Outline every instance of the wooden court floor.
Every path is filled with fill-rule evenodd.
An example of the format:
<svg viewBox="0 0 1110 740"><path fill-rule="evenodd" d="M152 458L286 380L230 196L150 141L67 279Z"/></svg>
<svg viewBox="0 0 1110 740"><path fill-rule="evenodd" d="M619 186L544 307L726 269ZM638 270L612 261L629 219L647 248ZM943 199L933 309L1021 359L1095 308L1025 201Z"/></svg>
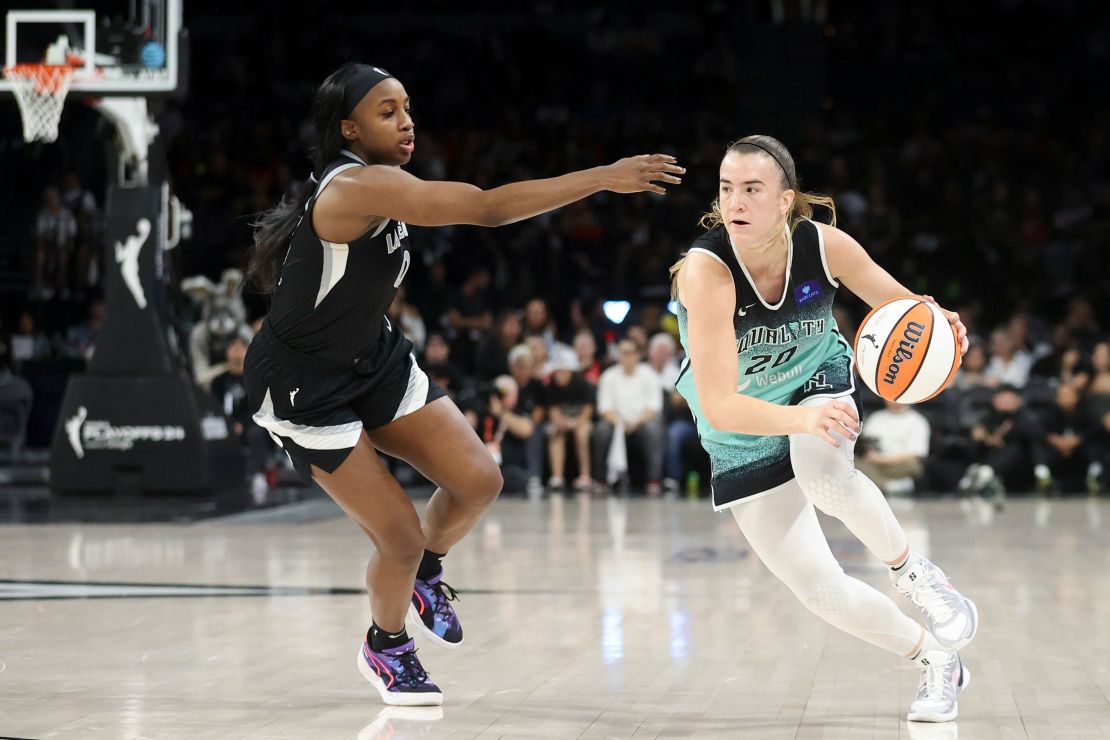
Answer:
<svg viewBox="0 0 1110 740"><path fill-rule="evenodd" d="M1110 504L1091 500L1013 501L1002 511L952 499L896 505L915 547L929 555L980 608L982 630L963 656L974 675L954 724L920 725L903 719L919 676L911 664L831 629L802 608L751 554L728 514L714 514L705 502L565 498L539 501L501 500L447 559L446 580L459 590L466 643L454 652L424 645L420 658L446 695L443 709L386 709L355 669L355 657L370 616L361 583L369 544L326 499L233 519L169 525L0 525L0 737L38 738L1099 738L1110 733ZM837 521L822 519L834 551L848 571L889 592L885 574Z"/></svg>

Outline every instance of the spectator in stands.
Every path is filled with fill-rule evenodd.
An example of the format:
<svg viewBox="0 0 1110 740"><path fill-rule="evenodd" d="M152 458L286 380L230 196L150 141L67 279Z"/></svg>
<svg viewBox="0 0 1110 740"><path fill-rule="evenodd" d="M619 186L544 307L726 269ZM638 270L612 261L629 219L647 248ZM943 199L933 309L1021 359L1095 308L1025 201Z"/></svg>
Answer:
<svg viewBox="0 0 1110 740"><path fill-rule="evenodd" d="M1074 385L1081 391L1085 389L1090 379L1089 368L1083 360L1079 343L1072 339L1066 325L1058 324L1053 330L1052 351L1035 362L1030 371L1030 376L1050 380L1054 379L1061 383Z"/></svg>
<svg viewBox="0 0 1110 740"><path fill-rule="evenodd" d="M928 420L910 405L903 405L887 401L884 408L867 416L862 433L866 449L861 457L857 448L856 467L874 481L886 495L909 493L915 489L915 481L923 474L923 464L929 452L931 428Z"/></svg>
<svg viewBox="0 0 1110 740"><path fill-rule="evenodd" d="M9 339L10 358L13 369L18 371L23 363L31 361L43 360L49 358L51 353L50 344L45 335L38 330L35 319L30 311L25 310L20 313L16 330Z"/></svg>
<svg viewBox="0 0 1110 740"><path fill-rule="evenodd" d="M14 462L21 452L26 432L26 427L33 401L33 393L31 385L24 379L12 373L10 366L10 359L6 347L0 343L0 416L6 423L0 426L0 441L6 442L10 448L9 462Z"/></svg>
<svg viewBox="0 0 1110 740"><path fill-rule="evenodd" d="M673 390L679 374L679 366L676 360L677 350L677 343L671 335L661 332L653 335L649 341L647 354L649 367L656 374L662 391L666 394Z"/></svg>
<svg viewBox="0 0 1110 740"><path fill-rule="evenodd" d="M556 342L557 332L554 320L551 318L547 303L544 299L536 297L529 300L525 306L523 332L525 339L537 336L543 339L548 350L550 352Z"/></svg>
<svg viewBox="0 0 1110 740"><path fill-rule="evenodd" d="M243 368L248 344L243 337L233 336L225 350L224 371L211 380L211 394L224 415L228 420L234 435L240 440L246 459L245 471L248 477L252 499L256 505L264 505L270 488L268 474L271 467L273 444L266 430L252 422L252 416L243 379Z"/></svg>
<svg viewBox="0 0 1110 740"><path fill-rule="evenodd" d="M554 493L563 492L566 486L565 478L566 452L568 438L572 439L572 446L575 452L578 469L578 475L574 482L574 489L579 492L589 492L593 483L590 473L590 444L594 403L594 391L580 374L577 360L572 351L557 350L553 363L551 378L546 390L546 415L548 419L548 454L551 473L549 488ZM529 342L542 339L534 335Z"/></svg>
<svg viewBox="0 0 1110 740"><path fill-rule="evenodd" d="M493 325L493 318L486 295L490 282L490 274L488 269L481 265L473 265L460 289L454 292L448 300L445 317L450 339L451 350L456 359L456 365L467 372L473 371L473 356L474 350L484 333L490 330Z"/></svg>
<svg viewBox="0 0 1110 740"><path fill-rule="evenodd" d="M1087 390L1085 401L1089 414L1096 417L1101 417L1105 412L1110 411L1110 344L1105 341L1096 343L1091 353L1090 365L1091 369L1091 377Z"/></svg>
<svg viewBox="0 0 1110 740"><path fill-rule="evenodd" d="M984 461L970 466L960 482L960 489L1001 496L1007 490L1023 490L1032 480L1033 448L1037 435L1036 427L1023 408L1023 400L1018 390L1011 386L1000 386L994 394L990 411L983 420L972 429L972 439L977 445L975 459Z"/></svg>
<svg viewBox="0 0 1110 740"><path fill-rule="evenodd" d="M974 388L985 387L989 388L997 385L996 379L986 374L987 358L985 350L981 344L972 341L954 380L954 388L962 391Z"/></svg>
<svg viewBox="0 0 1110 740"><path fill-rule="evenodd" d="M1105 396L1110 396L1110 343L1100 340L1092 349L1090 362L1092 370L1092 375L1088 389L1090 395Z"/></svg>
<svg viewBox="0 0 1110 740"><path fill-rule="evenodd" d="M697 430L685 399L676 390L675 386L680 370L676 360L677 344L670 334L658 331L648 342L648 366L657 377L663 397L662 418L665 432L664 453L664 472L663 489L672 494L678 491L683 474L683 452L697 437Z"/></svg>
<svg viewBox="0 0 1110 740"><path fill-rule="evenodd" d="M534 430L526 445L528 480L526 486L526 491L530 497L537 497L542 494L543 487L542 483L546 436L544 425L546 418L546 392L543 383L534 376L532 352L526 344L519 344L509 352L509 369L518 389L517 413L529 413L534 425Z"/></svg>
<svg viewBox="0 0 1110 740"><path fill-rule="evenodd" d="M1080 346L1085 349L1090 348L1099 341L1103 339L1103 333L1098 321L1092 302L1085 298L1077 297L1070 302L1064 322L1068 329L1070 335L1079 342Z"/></svg>
<svg viewBox="0 0 1110 740"><path fill-rule="evenodd" d="M1073 386L1061 385L1056 392L1055 404L1040 425L1034 450L1035 462L1034 473L1038 491L1042 493L1055 492L1074 492L1082 490L1087 464L1084 444L1089 420L1079 407L1081 395Z"/></svg>
<svg viewBox="0 0 1110 740"><path fill-rule="evenodd" d="M520 342L522 335L522 322L517 310L509 309L501 312L493 331L487 334L481 341L476 349L475 364L476 375L481 379L487 380L509 372L508 356L511 349Z"/></svg>
<svg viewBox="0 0 1110 740"><path fill-rule="evenodd" d="M648 336L645 330L641 325L635 324L628 326L625 334L625 338L634 342L638 353L642 359L648 353Z"/></svg>
<svg viewBox="0 0 1110 740"><path fill-rule="evenodd" d="M75 287L82 290L96 285L99 279L100 233L97 203L92 192L83 187L77 172L69 171L62 177L60 195L64 207L73 215L76 226L74 258Z"/></svg>
<svg viewBox="0 0 1110 740"><path fill-rule="evenodd" d="M991 333L991 358L984 374L998 385L1008 385L1020 389L1026 384L1032 363L1032 359L1028 352L1017 347L1011 332L1008 328L1000 328Z"/></svg>
<svg viewBox="0 0 1110 740"><path fill-rule="evenodd" d="M535 377L545 385L549 384L553 366L553 358L543 337L538 335L534 335L526 338L525 342L531 353L533 362L533 370Z"/></svg>
<svg viewBox="0 0 1110 740"><path fill-rule="evenodd" d="M87 361L91 360L95 347L96 340L105 318L105 303L103 298L96 298L90 303L88 315L85 319L69 328L66 334L65 353L71 357L78 357Z"/></svg>
<svg viewBox="0 0 1110 740"><path fill-rule="evenodd" d="M406 300L407 292L403 283L399 288L387 312L388 320L399 327L404 334L413 344L417 352L423 352L427 336L426 327L419 308Z"/></svg>
<svg viewBox="0 0 1110 740"><path fill-rule="evenodd" d="M452 359L453 350L441 333L436 332L428 335L425 345L423 360L420 364L427 374L445 390L452 394L456 394L463 389L464 377L462 372Z"/></svg>
<svg viewBox="0 0 1110 740"><path fill-rule="evenodd" d="M38 298L47 300L56 293L63 298L69 298L69 269L75 246L77 224L72 214L63 206L59 191L51 186L43 192L43 205L37 216L34 233L35 241L35 270L33 290ZM46 286L47 281L53 282L53 287Z"/></svg>
<svg viewBox="0 0 1110 740"><path fill-rule="evenodd" d="M1110 409L1100 413L1091 415L1093 422L1088 428L1085 446L1085 454L1089 461L1086 484L1089 493L1094 494L1107 491L1110 487L1108 483L1108 473L1110 473Z"/></svg>
<svg viewBox="0 0 1110 740"><path fill-rule="evenodd" d="M697 443L698 435L697 428L685 399L675 390L671 390L665 397L665 403L663 412L666 430L665 462L663 488L671 494L679 490L684 473L683 462L684 453L688 448L695 450L695 454L703 454L702 448Z"/></svg>
<svg viewBox="0 0 1110 740"><path fill-rule="evenodd" d="M485 400L485 408L477 417L476 430L502 471L505 493L523 493L528 486L529 472L528 445L537 430L530 409L521 406L518 384L511 376L503 375L495 378Z"/></svg>
<svg viewBox="0 0 1110 740"><path fill-rule="evenodd" d="M598 385L602 371L602 365L597 356L597 347L595 338L592 332L588 329L583 328L576 333L573 342L573 349L578 360L582 375L594 388Z"/></svg>
<svg viewBox="0 0 1110 740"><path fill-rule="evenodd" d="M614 433L622 432L629 448L636 447L641 453L645 464L646 492L651 497L658 497L662 491L661 483L664 451L662 412L662 395L657 374L640 360L642 356L634 340L626 338L619 342L619 363L603 372L598 386L598 406L599 418L594 448L595 457L603 468Z"/></svg>

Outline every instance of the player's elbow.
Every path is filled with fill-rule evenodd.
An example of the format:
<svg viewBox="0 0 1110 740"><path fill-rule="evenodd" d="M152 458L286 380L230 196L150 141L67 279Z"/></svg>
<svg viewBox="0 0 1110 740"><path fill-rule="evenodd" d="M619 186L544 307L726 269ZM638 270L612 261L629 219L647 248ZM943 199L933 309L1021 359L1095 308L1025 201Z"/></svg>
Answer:
<svg viewBox="0 0 1110 740"><path fill-rule="evenodd" d="M475 196L474 220L475 224L484 227L497 227L505 225L512 221L503 203L496 193L489 191L479 190Z"/></svg>
<svg viewBox="0 0 1110 740"><path fill-rule="evenodd" d="M714 429L720 430L724 428L726 420L726 414L724 413L720 403L710 402L703 405L703 410L705 417L705 421Z"/></svg>

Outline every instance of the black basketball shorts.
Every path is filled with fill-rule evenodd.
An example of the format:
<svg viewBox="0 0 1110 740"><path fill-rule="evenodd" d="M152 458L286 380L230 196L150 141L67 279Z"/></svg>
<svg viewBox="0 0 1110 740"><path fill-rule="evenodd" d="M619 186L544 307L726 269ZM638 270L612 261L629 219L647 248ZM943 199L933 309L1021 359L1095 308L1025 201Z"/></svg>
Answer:
<svg viewBox="0 0 1110 740"><path fill-rule="evenodd" d="M384 318L377 349L345 366L329 359L302 353L285 345L265 323L250 345L245 359L244 376L254 422L268 431L276 443L284 449L302 479L310 481L312 464L330 474L343 463L359 440L362 430L380 427L413 412L447 394L428 378L415 359L412 343Z"/></svg>

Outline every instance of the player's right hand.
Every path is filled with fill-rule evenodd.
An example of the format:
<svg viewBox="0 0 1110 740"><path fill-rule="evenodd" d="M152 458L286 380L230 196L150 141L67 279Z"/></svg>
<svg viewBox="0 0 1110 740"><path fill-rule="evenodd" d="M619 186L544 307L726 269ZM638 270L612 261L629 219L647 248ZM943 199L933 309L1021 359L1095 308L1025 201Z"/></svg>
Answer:
<svg viewBox="0 0 1110 740"><path fill-rule="evenodd" d="M859 434L860 426L858 415L853 405L842 401L833 401L822 405L803 407L805 414L804 419L805 431L821 438L834 447L841 447L840 443L833 434L845 439L854 439Z"/></svg>
<svg viewBox="0 0 1110 740"><path fill-rule="evenodd" d="M618 193L634 193L646 191L662 194L666 193L665 188L656 183L681 184L680 175L685 174L685 168L678 165L675 156L660 154L652 155L639 155L622 159L603 168L605 172L606 190Z"/></svg>

